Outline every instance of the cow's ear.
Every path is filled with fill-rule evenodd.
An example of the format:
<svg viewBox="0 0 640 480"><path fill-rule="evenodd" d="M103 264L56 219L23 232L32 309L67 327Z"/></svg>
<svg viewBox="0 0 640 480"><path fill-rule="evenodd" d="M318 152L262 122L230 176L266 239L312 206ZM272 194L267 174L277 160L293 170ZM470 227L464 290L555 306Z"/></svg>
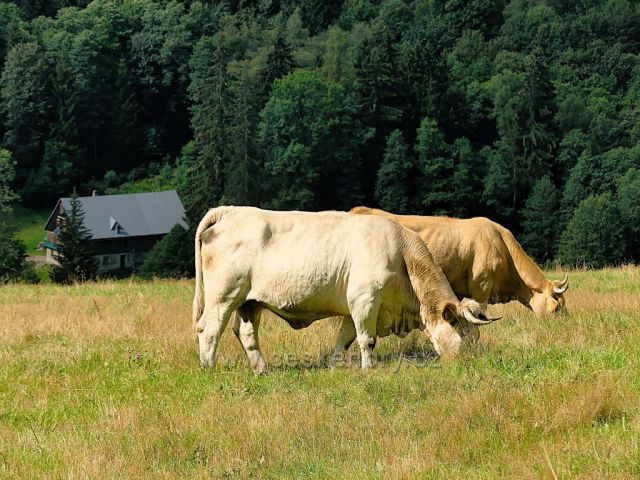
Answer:
<svg viewBox="0 0 640 480"><path fill-rule="evenodd" d="M444 306L442 313L443 319L449 323L453 325L459 321L456 311L456 307L453 303L449 303Z"/></svg>

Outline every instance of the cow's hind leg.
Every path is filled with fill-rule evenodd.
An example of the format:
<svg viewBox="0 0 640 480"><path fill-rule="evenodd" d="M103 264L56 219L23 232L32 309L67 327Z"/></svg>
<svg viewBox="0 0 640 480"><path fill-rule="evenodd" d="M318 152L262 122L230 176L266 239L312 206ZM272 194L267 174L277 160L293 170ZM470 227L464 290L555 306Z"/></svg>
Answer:
<svg viewBox="0 0 640 480"><path fill-rule="evenodd" d="M224 303L215 303L206 306L202 316L196 325L196 331L198 336L200 355L200 362L202 367L215 367L216 361L216 352L219 341L233 310L232 305L229 301Z"/></svg>
<svg viewBox="0 0 640 480"><path fill-rule="evenodd" d="M259 346L258 332L260 323L260 315L258 310L249 308L241 307L238 310L232 321L232 326L234 333L240 342L244 349L251 368L256 375L263 374L266 370L267 366Z"/></svg>
<svg viewBox="0 0 640 480"><path fill-rule="evenodd" d="M344 352L346 352L357 336L355 326L353 321L350 317L342 317L342 322L335 350L332 359L332 366L335 366L338 359Z"/></svg>
<svg viewBox="0 0 640 480"><path fill-rule="evenodd" d="M362 369L367 369L375 366L375 359L373 354L373 350L376 344L377 334L377 320L380 304L380 299L376 296L361 296L354 301L351 306L351 314L356 332L356 336L361 352L361 363Z"/></svg>

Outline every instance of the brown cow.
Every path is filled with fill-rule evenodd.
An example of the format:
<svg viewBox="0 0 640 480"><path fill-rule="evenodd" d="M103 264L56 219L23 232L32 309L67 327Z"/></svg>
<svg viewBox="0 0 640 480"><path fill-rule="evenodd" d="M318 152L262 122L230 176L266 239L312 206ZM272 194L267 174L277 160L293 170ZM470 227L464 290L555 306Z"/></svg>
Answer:
<svg viewBox="0 0 640 480"><path fill-rule="evenodd" d="M433 258L442 269L456 295L460 298L469 297L481 303L506 303L515 299L539 315L562 312L565 308L564 294L568 288L568 277L561 281L549 281L534 262L525 252L509 230L486 218L459 219L444 217L401 215L392 214L382 210L356 206L350 213L365 215L376 215L389 218L416 232L426 244Z"/></svg>

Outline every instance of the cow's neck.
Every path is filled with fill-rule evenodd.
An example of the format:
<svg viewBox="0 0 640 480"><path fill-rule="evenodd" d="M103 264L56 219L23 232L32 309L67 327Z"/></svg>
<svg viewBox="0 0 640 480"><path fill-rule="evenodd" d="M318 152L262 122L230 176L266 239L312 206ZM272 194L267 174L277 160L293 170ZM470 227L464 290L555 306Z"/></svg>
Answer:
<svg viewBox="0 0 640 480"><path fill-rule="evenodd" d="M513 263L518 275L526 287L526 289L520 288L517 295L525 295L525 290L529 290L528 295L532 296L531 290L538 292L544 291L547 287L549 282L536 264L526 253L508 230L502 228L502 232L503 239L511 255Z"/></svg>
<svg viewBox="0 0 640 480"><path fill-rule="evenodd" d="M528 308L531 308L530 302L533 297L534 291L525 285L523 284L518 290L516 300Z"/></svg>

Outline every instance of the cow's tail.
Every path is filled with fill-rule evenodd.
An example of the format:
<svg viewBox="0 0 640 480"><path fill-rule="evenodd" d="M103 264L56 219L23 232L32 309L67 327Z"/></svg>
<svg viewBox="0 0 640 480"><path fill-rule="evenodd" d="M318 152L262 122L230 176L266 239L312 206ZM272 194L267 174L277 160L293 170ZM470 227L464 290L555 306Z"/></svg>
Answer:
<svg viewBox="0 0 640 480"><path fill-rule="evenodd" d="M224 208L218 207L209 210L204 216L198 225L195 236L195 267L196 283L193 304L193 308L192 319L194 327L202 315L204 308L204 291L202 267L201 248L201 239L203 232L220 220L224 212Z"/></svg>

